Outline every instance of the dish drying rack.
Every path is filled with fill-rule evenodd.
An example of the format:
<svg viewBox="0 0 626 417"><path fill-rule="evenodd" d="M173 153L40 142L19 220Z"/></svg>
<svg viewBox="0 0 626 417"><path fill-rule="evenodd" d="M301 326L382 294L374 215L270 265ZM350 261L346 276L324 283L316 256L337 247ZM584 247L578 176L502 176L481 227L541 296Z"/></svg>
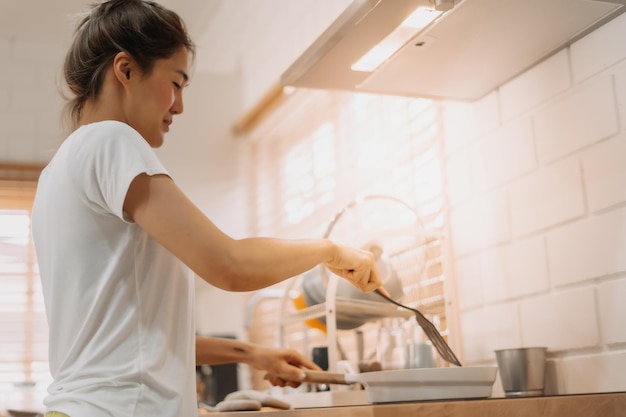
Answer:
<svg viewBox="0 0 626 417"><path fill-rule="evenodd" d="M409 318L413 316L412 312L400 308L383 300L379 302L341 297L337 295L338 283L341 278L334 274L327 272L327 268L320 264L319 269L326 282L326 296L324 302L306 307L295 312L289 311L288 306L291 300L289 294L295 293L293 288L298 280L294 278L290 282L281 303L279 322L279 343L281 347L287 346L286 331L287 326L315 319L325 318L328 354L328 371L337 372L337 364L339 359L338 332L337 322L357 314L366 322L375 321L385 318ZM362 239L356 239L354 235L344 242L340 238L346 236L332 236L332 232L342 225L340 221L348 213L375 202L390 204L405 212L406 216L404 225L393 224L389 227L376 226L376 230L361 230L369 227L360 221L357 234L361 233L366 241L374 239L379 243L394 240L403 240L404 244L394 248L384 247L385 253L393 258L394 254L410 250L421 252L425 250L427 240L422 223L416 212L403 201L394 197L382 195L370 195L351 202L333 218L327 227L324 238L330 238L336 242L357 247ZM419 267L421 275L424 269L425 259L423 255ZM304 332L307 338L308 331ZM398 216L392 220L397 221Z"/></svg>
<svg viewBox="0 0 626 417"><path fill-rule="evenodd" d="M294 313L282 314L279 321L280 333L280 346L286 346L285 328L290 325L312 319L325 318L326 331L328 343L328 371L337 372L337 363L339 359L338 346L338 334L337 321L342 320L342 313L354 313L371 316L371 321L383 318L409 318L413 316L411 312L398 308L392 304L380 302L374 302L363 300L354 300L336 296L336 290L338 277L334 275L329 280L326 296L326 302L307 307ZM280 310L285 311L287 305L283 305Z"/></svg>

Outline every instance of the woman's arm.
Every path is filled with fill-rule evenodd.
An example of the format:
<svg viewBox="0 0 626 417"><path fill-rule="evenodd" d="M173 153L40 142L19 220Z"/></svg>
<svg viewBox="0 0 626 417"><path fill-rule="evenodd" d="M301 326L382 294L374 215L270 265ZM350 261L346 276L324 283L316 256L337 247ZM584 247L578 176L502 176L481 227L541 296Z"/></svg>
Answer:
<svg viewBox="0 0 626 417"><path fill-rule="evenodd" d="M199 277L220 288L232 291L249 291L266 287L306 271L321 263L325 264L335 273L353 283L356 287L365 292L371 291L381 286L379 274L376 268L374 256L369 252L338 245L326 239L308 240L289 240L257 237L237 240L230 237L217 228L180 190L171 178L165 175L150 176L143 173L134 179L129 188L124 205L125 212L150 235L190 267Z"/></svg>
<svg viewBox="0 0 626 417"><path fill-rule="evenodd" d="M196 337L196 361L198 365L204 364L213 365L227 363L243 363L259 370L264 370L269 373L286 377L286 379L272 378L271 384L282 386L288 385L297 387L304 376L301 368L321 370L314 362L294 350L288 349L274 349L226 338L216 338Z"/></svg>

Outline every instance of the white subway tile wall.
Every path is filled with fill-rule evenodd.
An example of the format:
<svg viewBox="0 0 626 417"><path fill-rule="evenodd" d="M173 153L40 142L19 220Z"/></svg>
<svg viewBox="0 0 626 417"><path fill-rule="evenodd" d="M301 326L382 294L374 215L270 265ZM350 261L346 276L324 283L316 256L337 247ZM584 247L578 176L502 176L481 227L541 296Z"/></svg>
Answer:
<svg viewBox="0 0 626 417"><path fill-rule="evenodd" d="M510 184L508 189L513 236L523 236L584 215L585 206L580 162L576 159L566 159L548 166L544 166L515 182Z"/></svg>
<svg viewBox="0 0 626 417"><path fill-rule="evenodd" d="M591 33L571 46L571 71L575 83L579 83L623 60L626 55L626 45L623 41L626 37L626 26L624 23L624 15L609 23Z"/></svg>
<svg viewBox="0 0 626 417"><path fill-rule="evenodd" d="M547 59L542 65L536 66L500 88L499 93L501 106L502 110L503 120L508 120L524 112L535 108L540 104L571 87L571 78L569 72L568 50L562 50L553 56Z"/></svg>
<svg viewBox="0 0 626 417"><path fill-rule="evenodd" d="M558 392L565 392L575 394L594 392L610 392L623 387L624 381L624 375L626 375L626 352L621 351L619 352L605 352L597 354L585 355L563 359L556 372L557 388Z"/></svg>
<svg viewBox="0 0 626 417"><path fill-rule="evenodd" d="M623 321L614 319L626 317L626 304L623 297L626 293L626 280L610 281L599 285L597 292L597 299L599 310L599 317L601 325L601 331L602 341L608 345L617 344L626 340L626 327Z"/></svg>
<svg viewBox="0 0 626 417"><path fill-rule="evenodd" d="M448 189L451 206L451 218L464 359L468 364L495 363L494 349L539 345L548 347L551 377L557 383L553 390L561 394L626 390L626 184L626 42L626 15L622 15L504 85L477 103L450 103L445 109Z"/></svg>
<svg viewBox="0 0 626 417"><path fill-rule="evenodd" d="M538 111L534 116L534 123L539 159L546 163L565 156L577 150L614 135L618 128L618 120L615 102L615 90L613 81L611 76L606 75L585 85L580 89L576 87L562 99Z"/></svg>
<svg viewBox="0 0 626 417"><path fill-rule="evenodd" d="M474 172L473 182L475 191L479 193L493 188L498 185L508 182L532 170L536 165L535 151L532 133L532 126L529 119L525 118L507 125L482 139L473 148L471 154L472 165Z"/></svg>
<svg viewBox="0 0 626 417"><path fill-rule="evenodd" d="M464 363L468 364L495 363L494 349L541 344L549 348L550 369L558 393L569 393L626 390L626 302L625 219L626 195L626 47L626 14L550 57L474 103L443 103L441 114L446 142L445 170L454 256ZM244 108L255 103L288 65L319 33L348 2L328 13L308 0L309 7L291 8L284 2L272 12L293 23L289 29L268 14L258 25L253 18L242 30L255 35L241 40L250 44L242 63ZM276 31L290 35L277 37Z"/></svg>
<svg viewBox="0 0 626 417"><path fill-rule="evenodd" d="M553 286L562 286L578 282L592 280L599 277L609 276L620 271L626 270L626 238L624 234L626 222L626 210L622 208L617 210L586 218L549 231L547 235L549 259L549 267Z"/></svg>
<svg viewBox="0 0 626 417"><path fill-rule="evenodd" d="M454 252L458 255L463 255L495 245L507 242L511 237L509 223L507 196L504 192L494 191L487 194L478 196L453 208L451 215L451 227L453 235Z"/></svg>
<svg viewBox="0 0 626 417"><path fill-rule="evenodd" d="M551 350L561 351L576 349L597 347L599 343L599 330L597 324L597 319L594 296L594 288L585 287L561 292L553 292L526 299L520 301L520 319L523 343L529 346L548 346Z"/></svg>
<svg viewBox="0 0 626 417"><path fill-rule="evenodd" d="M484 361L486 357L490 363L491 358L495 356L493 351L504 346L521 346L523 342L521 337L520 326L519 309L516 304L508 303L500 303L466 311L461 314L461 331L464 349L463 358L465 364L470 365Z"/></svg>
<svg viewBox="0 0 626 417"><path fill-rule="evenodd" d="M588 185L586 190L588 207L591 212L595 212L621 203L626 200L626 165L623 158L626 153L626 134L621 134L595 146L581 156L584 179L584 183Z"/></svg>
<svg viewBox="0 0 626 417"><path fill-rule="evenodd" d="M535 236L525 239L521 239L512 243L508 249L506 261L508 267L506 277L508 277L508 282L509 298L524 296L542 292L548 290L548 271L546 259L546 252L544 240L543 236Z"/></svg>

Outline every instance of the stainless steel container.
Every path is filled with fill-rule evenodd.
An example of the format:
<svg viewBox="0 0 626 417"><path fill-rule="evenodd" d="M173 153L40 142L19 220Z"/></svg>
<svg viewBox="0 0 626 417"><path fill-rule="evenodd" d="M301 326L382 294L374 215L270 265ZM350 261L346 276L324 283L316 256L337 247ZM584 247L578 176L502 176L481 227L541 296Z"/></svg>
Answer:
<svg viewBox="0 0 626 417"><path fill-rule="evenodd" d="M516 397L539 396L544 394L545 369L547 348L543 347L529 347L525 348L504 349L495 351L500 377L506 397Z"/></svg>

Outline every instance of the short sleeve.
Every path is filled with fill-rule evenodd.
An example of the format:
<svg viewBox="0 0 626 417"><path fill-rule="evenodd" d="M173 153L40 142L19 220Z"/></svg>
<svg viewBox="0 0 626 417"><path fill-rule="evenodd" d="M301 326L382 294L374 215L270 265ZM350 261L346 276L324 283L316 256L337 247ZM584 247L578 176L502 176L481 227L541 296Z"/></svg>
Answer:
<svg viewBox="0 0 626 417"><path fill-rule="evenodd" d="M106 121L87 126L92 132L85 132L79 151L81 162L77 171L76 175L85 175L79 181L83 184L85 195L89 202L98 208L114 215L125 221L128 221L123 212L123 205L130 185L134 178L143 173L148 175L169 174L150 146L139 133L126 124L120 122Z"/></svg>

